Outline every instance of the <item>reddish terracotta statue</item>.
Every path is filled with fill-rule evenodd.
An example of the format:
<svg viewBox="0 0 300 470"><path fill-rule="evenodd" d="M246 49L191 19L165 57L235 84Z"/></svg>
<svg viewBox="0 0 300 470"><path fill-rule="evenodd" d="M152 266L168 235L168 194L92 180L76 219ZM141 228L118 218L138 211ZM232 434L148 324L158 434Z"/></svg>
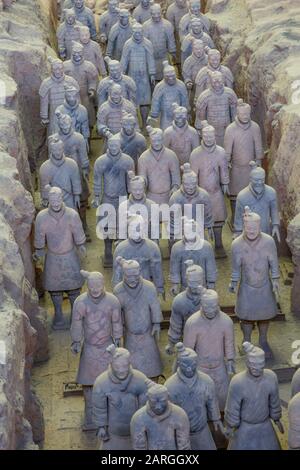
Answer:
<svg viewBox="0 0 300 470"><path fill-rule="evenodd" d="M133 416L130 424L132 444L134 450L190 450L190 426L188 417L184 410L170 401L167 388L162 385L154 384L149 387L147 395L148 400L145 406L140 409Z"/></svg>
<svg viewBox="0 0 300 470"><path fill-rule="evenodd" d="M224 411L229 383L229 377L235 373L234 360L235 362L235 355L234 332L233 323L229 316L220 310L218 295L214 290L207 290L202 293L201 304L201 309L190 317L187 321L184 330L184 345L196 351L198 358L198 366L199 370L207 374L214 380L219 403L220 410Z"/></svg>
<svg viewBox="0 0 300 470"><path fill-rule="evenodd" d="M81 23L77 21L75 13L73 9L66 9L63 11L64 15L64 21L59 25L56 33L58 45L59 54L62 60L69 59L71 58L72 46L72 41L78 41L80 37L79 28L81 25Z"/></svg>
<svg viewBox="0 0 300 470"><path fill-rule="evenodd" d="M83 47L83 54L84 60L91 62L96 68L99 76L106 77L107 73L103 56L101 49L99 45L95 40L91 40L90 29L86 26L81 26L79 29L80 36L79 38L81 43Z"/></svg>
<svg viewBox="0 0 300 470"><path fill-rule="evenodd" d="M49 291L54 307L54 319L52 325L53 329L58 330L67 328L67 324L62 311L63 292L67 293L72 309L74 302L80 293L80 290L83 284L83 280L80 270L80 263L79 254L85 256L86 251L84 245L86 240L81 221L77 212L74 209L64 206L62 190L56 187L52 187L49 192L49 207L39 212L35 222L34 249L35 247L34 260L45 258L43 273L44 276L43 283L44 290Z"/></svg>
<svg viewBox="0 0 300 470"><path fill-rule="evenodd" d="M264 351L248 342L244 342L243 346L247 356L246 362L247 370L239 373L233 377L229 386L228 394L225 411L225 420L227 427L227 433L230 438L228 450L280 450L280 444L273 426L271 420L275 423L281 433L285 433L280 419L282 414L279 393L279 389L277 376L272 370L264 369L265 365L265 356Z"/></svg>
<svg viewBox="0 0 300 470"><path fill-rule="evenodd" d="M101 440L100 450L131 450L132 448L130 433L130 422L134 413L146 403L147 383L147 377L141 372L133 368L130 353L125 349L112 345L107 348L107 352L111 355L111 361L107 370L98 376L94 384L92 395L93 411L92 410L93 421L97 429L97 435Z"/></svg>
<svg viewBox="0 0 300 470"><path fill-rule="evenodd" d="M197 17L193 17L190 22L190 32L182 39L181 46L181 62L183 63L192 53L192 45L195 40L202 40L204 46L211 49L214 48L214 43L212 39L209 34L205 33L203 24L201 19Z"/></svg>
<svg viewBox="0 0 300 470"><path fill-rule="evenodd" d="M107 370L110 360L110 355L107 351L107 347L114 342L119 346L123 333L123 329L120 306L118 299L112 294L105 291L103 274L97 272L93 272L81 271L81 275L87 280L87 291L79 296L74 303L71 330L71 336L72 342L71 349L74 354L78 354L81 350L79 366L76 382L83 385L85 404L85 417L83 430L89 430L97 428L92 417L92 388L98 376Z"/></svg>
<svg viewBox="0 0 300 470"><path fill-rule="evenodd" d="M163 368L158 345L160 330L160 325L163 320L160 304L154 284L142 277L140 264L135 260L127 260L123 258L119 258L115 261L120 264L123 272L123 281L115 286L114 293L117 297L121 305L123 321L124 321L124 345L131 355L131 361L134 368L144 373L147 377L152 378L158 377L162 374Z"/></svg>
<svg viewBox="0 0 300 470"><path fill-rule="evenodd" d="M98 102L99 106L104 103L108 99L109 93L110 88L114 83L120 85L122 89L122 97L136 104L136 94L137 90L136 85L133 79L122 72L122 67L119 61L110 59L107 55L104 60L107 64L109 72L109 76L101 80L99 83L97 91Z"/></svg>

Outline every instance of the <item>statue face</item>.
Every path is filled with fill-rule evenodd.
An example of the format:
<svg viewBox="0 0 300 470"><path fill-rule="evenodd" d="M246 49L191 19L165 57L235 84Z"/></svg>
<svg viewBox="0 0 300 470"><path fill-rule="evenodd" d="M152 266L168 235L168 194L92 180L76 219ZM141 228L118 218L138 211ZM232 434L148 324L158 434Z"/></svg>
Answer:
<svg viewBox="0 0 300 470"><path fill-rule="evenodd" d="M122 124L122 128L126 136L131 136L135 133L135 129L136 123L132 120L124 120Z"/></svg>
<svg viewBox="0 0 300 470"><path fill-rule="evenodd" d="M238 118L241 123L246 124L250 122L251 118L251 108L247 106L238 106L237 110L237 114Z"/></svg>
<svg viewBox="0 0 300 470"><path fill-rule="evenodd" d="M265 184L265 177L258 175L251 175L250 178L250 183L252 188L257 194L261 194L264 190Z"/></svg>
<svg viewBox="0 0 300 470"><path fill-rule="evenodd" d="M59 143L55 143L55 145L51 146L50 151L52 157L56 160L62 160L64 155L64 146L62 142L57 142Z"/></svg>
<svg viewBox="0 0 300 470"><path fill-rule="evenodd" d="M215 145L216 141L215 135L215 131L211 129L203 129L202 134L203 141L204 143L207 147L211 147Z"/></svg>
<svg viewBox="0 0 300 470"><path fill-rule="evenodd" d="M131 193L134 199L137 200L141 200L144 198L145 192L145 185L142 183L135 181L137 182L132 182L130 186L131 186Z"/></svg>
<svg viewBox="0 0 300 470"><path fill-rule="evenodd" d="M150 0L141 0L141 4L143 8L148 8L150 4Z"/></svg>
<svg viewBox="0 0 300 470"><path fill-rule="evenodd" d="M81 30L80 31L80 39L81 43L86 44L88 44L90 41L90 32L88 28L85 29Z"/></svg>
<svg viewBox="0 0 300 470"><path fill-rule="evenodd" d="M215 69L218 69L220 65L221 60L221 56L219 54L213 53L215 54L208 54L208 61L211 67Z"/></svg>
<svg viewBox="0 0 300 470"><path fill-rule="evenodd" d="M157 9L153 10L155 11L151 11L151 15L152 21L157 23L160 22L162 17L161 10Z"/></svg>
<svg viewBox="0 0 300 470"><path fill-rule="evenodd" d="M174 120L175 124L178 128L182 128L186 125L187 121L187 117L186 113L175 113Z"/></svg>
<svg viewBox="0 0 300 470"><path fill-rule="evenodd" d="M111 364L112 370L115 376L120 380L124 380L128 377L130 370L130 361L129 357L124 356L120 356L112 360Z"/></svg>
<svg viewBox="0 0 300 470"><path fill-rule="evenodd" d="M135 223L129 223L128 226L128 238L136 242L139 242L145 238L144 235L144 227L142 223L138 223L134 222Z"/></svg>
<svg viewBox="0 0 300 470"><path fill-rule="evenodd" d="M75 106L77 104L78 100L78 95L77 91L66 91L65 94L65 98L67 102L70 106Z"/></svg>
<svg viewBox="0 0 300 470"><path fill-rule="evenodd" d="M194 358L188 358L182 359L182 357L179 361L179 368L182 373L185 377L190 378L194 377L195 374L197 370L197 359L196 357Z"/></svg>
<svg viewBox="0 0 300 470"><path fill-rule="evenodd" d="M119 4L119 2L115 0L109 0L108 4L108 8L111 13L117 13L117 9Z"/></svg>
<svg viewBox="0 0 300 470"><path fill-rule="evenodd" d="M187 195L191 196L196 192L198 184L197 178L184 176L182 182L184 191Z"/></svg>
<svg viewBox="0 0 300 470"><path fill-rule="evenodd" d="M76 17L74 13L68 13L66 16L66 23L69 25L73 25L75 23L76 19Z"/></svg>
<svg viewBox="0 0 300 470"><path fill-rule="evenodd" d="M141 30L137 30L133 32L133 39L138 43L142 42L143 38L143 31Z"/></svg>
<svg viewBox="0 0 300 470"><path fill-rule="evenodd" d="M197 233L194 226L193 226L189 223L184 222L183 227L184 238L187 243L191 243L195 242L197 237Z"/></svg>
<svg viewBox="0 0 300 470"><path fill-rule="evenodd" d="M195 44L193 44L192 50L194 55L198 58L202 58L204 54L204 46L200 45L199 46L196 42Z"/></svg>
<svg viewBox="0 0 300 470"><path fill-rule="evenodd" d="M192 294L196 295L200 295L202 291L203 281L203 275L200 273L202 272L194 272L193 275L188 274L187 277L187 285Z"/></svg>
<svg viewBox="0 0 300 470"><path fill-rule="evenodd" d="M245 221L244 224L244 229L246 236L249 240L254 240L257 238L261 231L260 228L260 222L258 221Z"/></svg>
<svg viewBox="0 0 300 470"><path fill-rule="evenodd" d="M77 8L82 8L84 5L84 0L74 0L74 6Z"/></svg>
<svg viewBox="0 0 300 470"><path fill-rule="evenodd" d="M255 361L247 359L246 364L251 375L255 377L259 377L263 375L265 365L265 361L261 360L262 359Z"/></svg>
<svg viewBox="0 0 300 470"><path fill-rule="evenodd" d="M198 3L200 4L194 3L191 5L190 6L190 14L195 16L199 16L201 11L200 2Z"/></svg>
<svg viewBox="0 0 300 470"><path fill-rule="evenodd" d="M159 416L165 413L168 407L168 394L166 393L161 393L159 394L153 394L149 395L148 401L151 409L155 414Z"/></svg>
<svg viewBox="0 0 300 470"><path fill-rule="evenodd" d="M97 276L94 277L92 276L91 275L87 282L88 291L91 296L92 297L96 299L101 296L104 291L104 281L103 277Z"/></svg>
<svg viewBox="0 0 300 470"><path fill-rule="evenodd" d="M125 268L124 273L124 281L130 288L134 288L138 286L140 279L140 270L126 270Z"/></svg>
<svg viewBox="0 0 300 470"><path fill-rule="evenodd" d="M63 77L64 75L64 67L63 63L56 63L52 65L52 75L57 79L59 79Z"/></svg>
<svg viewBox="0 0 300 470"><path fill-rule="evenodd" d="M211 299L202 299L202 311L207 319L211 319L210 320L215 318L219 311L219 306L218 301L217 299L213 299L209 298Z"/></svg>
<svg viewBox="0 0 300 470"><path fill-rule="evenodd" d="M223 78L219 77L221 78L212 78L211 81L211 85L213 90L217 92L221 92L224 88L224 83Z"/></svg>
<svg viewBox="0 0 300 470"><path fill-rule="evenodd" d="M187 0L176 0L175 2L178 8L185 8L187 4Z"/></svg>
<svg viewBox="0 0 300 470"><path fill-rule="evenodd" d="M192 23L191 27L192 33L196 36L200 36L203 31L203 27L201 23L200 22L198 23Z"/></svg>
<svg viewBox="0 0 300 470"><path fill-rule="evenodd" d="M127 26L129 23L129 15L128 13L124 14L126 13L121 13L120 16L119 21L122 26Z"/></svg>
<svg viewBox="0 0 300 470"><path fill-rule="evenodd" d="M158 152L162 150L163 146L163 132L156 132L156 133L150 136L151 146L153 150Z"/></svg>
<svg viewBox="0 0 300 470"><path fill-rule="evenodd" d="M119 89L113 88L112 88L110 92L110 97L113 103L118 104L120 104L122 100L122 90L118 88Z"/></svg>
<svg viewBox="0 0 300 470"><path fill-rule="evenodd" d="M63 204L63 197L62 192L56 193L49 193L49 205L51 209L55 212L59 212L62 208Z"/></svg>
<svg viewBox="0 0 300 470"><path fill-rule="evenodd" d="M109 139L107 144L108 150L111 156L118 156L121 150L121 144L119 140L111 139Z"/></svg>
<svg viewBox="0 0 300 470"><path fill-rule="evenodd" d="M81 62L83 59L83 51L73 50L72 53L72 61L75 63L81 63Z"/></svg>
<svg viewBox="0 0 300 470"><path fill-rule="evenodd" d="M114 64L110 66L109 71L110 77L114 80L119 80L121 78L122 74L122 69L120 64Z"/></svg>
<svg viewBox="0 0 300 470"><path fill-rule="evenodd" d="M66 119L62 121L58 121L59 127L60 131L61 129L62 134L67 135L71 132L72 126L72 120L70 119Z"/></svg>
<svg viewBox="0 0 300 470"><path fill-rule="evenodd" d="M170 86L172 86L176 84L176 74L175 70L171 70L169 71L164 73L164 79L166 83Z"/></svg>

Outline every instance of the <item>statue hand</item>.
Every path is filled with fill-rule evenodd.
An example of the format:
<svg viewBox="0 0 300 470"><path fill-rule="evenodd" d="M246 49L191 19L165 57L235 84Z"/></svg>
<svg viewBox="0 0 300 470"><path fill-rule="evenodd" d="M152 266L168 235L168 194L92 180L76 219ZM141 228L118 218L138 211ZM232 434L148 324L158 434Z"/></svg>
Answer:
<svg viewBox="0 0 300 470"><path fill-rule="evenodd" d="M47 208L48 206L48 200L46 199L42 199L41 204L41 205L43 208Z"/></svg>
<svg viewBox="0 0 300 470"><path fill-rule="evenodd" d="M94 196L96 197L92 200L91 204L92 208L98 208L100 205L100 197L98 196Z"/></svg>
<svg viewBox="0 0 300 470"><path fill-rule="evenodd" d="M231 281L230 285L229 283L229 287L228 289L230 293L236 293L237 287L237 282L235 281Z"/></svg>
<svg viewBox="0 0 300 470"><path fill-rule="evenodd" d="M272 279L272 283L273 291L276 296L279 296L279 280L277 279Z"/></svg>
<svg viewBox="0 0 300 470"><path fill-rule="evenodd" d="M73 342L71 346L71 350L74 355L78 354L81 350L81 342Z"/></svg>
<svg viewBox="0 0 300 470"><path fill-rule="evenodd" d="M47 127L50 121L49 119L43 119L42 118L41 123L43 127Z"/></svg>
<svg viewBox="0 0 300 470"><path fill-rule="evenodd" d="M155 337L157 341L159 341L160 333L160 324L158 323L154 324L153 325L151 335Z"/></svg>
<svg viewBox="0 0 300 470"><path fill-rule="evenodd" d="M173 296L175 296L179 294L180 288L179 284L173 284L171 288L170 289L170 294Z"/></svg>
<svg viewBox="0 0 300 470"><path fill-rule="evenodd" d="M213 227L208 227L208 234L211 241L214 241L214 236Z"/></svg>
<svg viewBox="0 0 300 470"><path fill-rule="evenodd" d="M78 248L79 253L80 257L85 258L87 254L86 251L86 247L84 245L80 245Z"/></svg>
<svg viewBox="0 0 300 470"><path fill-rule="evenodd" d="M234 428L231 427L227 425L224 429L224 436L229 440L233 438L234 434Z"/></svg>
<svg viewBox="0 0 300 470"><path fill-rule="evenodd" d="M88 181L89 179L89 169L87 168L83 169L82 170L82 174L84 179Z"/></svg>
<svg viewBox="0 0 300 470"><path fill-rule="evenodd" d="M276 237L279 244L281 240L280 235L279 225L273 225L272 230L272 237L274 238Z"/></svg>
<svg viewBox="0 0 300 470"><path fill-rule="evenodd" d="M66 55L66 50L63 46L62 48L59 48L59 55L62 60L66 59L67 53Z"/></svg>
<svg viewBox="0 0 300 470"><path fill-rule="evenodd" d="M103 441L108 441L110 437L109 436L108 432L105 427L100 427L97 433L97 437Z"/></svg>
<svg viewBox="0 0 300 470"><path fill-rule="evenodd" d="M121 346L121 338L115 338L114 341L115 346L118 348Z"/></svg>
<svg viewBox="0 0 300 470"><path fill-rule="evenodd" d="M213 422L214 429L217 433L218 429L226 438L226 430L221 420L218 420Z"/></svg>
<svg viewBox="0 0 300 470"><path fill-rule="evenodd" d="M191 81L187 81L186 84L187 89L190 90L193 88L193 82Z"/></svg>
<svg viewBox="0 0 300 470"><path fill-rule="evenodd" d="M104 45L106 44L107 40L106 35L102 34L101 34L99 38L100 43Z"/></svg>
<svg viewBox="0 0 300 470"><path fill-rule="evenodd" d="M222 186L222 191L225 196L226 194L229 195L229 185L227 184L223 185Z"/></svg>
<svg viewBox="0 0 300 470"><path fill-rule="evenodd" d="M156 84L155 75L151 75L150 78L151 85L154 87Z"/></svg>
<svg viewBox="0 0 300 470"><path fill-rule="evenodd" d="M32 258L34 262L38 262L40 260L44 258L45 254L45 253L43 249L39 249L41 250L35 250L35 251L32 256Z"/></svg>
<svg viewBox="0 0 300 470"><path fill-rule="evenodd" d="M74 198L74 202L75 206L79 211L80 207L80 195L75 195Z"/></svg>
<svg viewBox="0 0 300 470"><path fill-rule="evenodd" d="M278 421L274 421L274 422L278 429L281 434L284 434L284 429L283 425L280 420L276 420Z"/></svg>
<svg viewBox="0 0 300 470"><path fill-rule="evenodd" d="M166 355L170 355L170 356L174 354L174 345L172 343L168 343L166 347L165 348L165 352L168 354Z"/></svg>
<svg viewBox="0 0 300 470"><path fill-rule="evenodd" d="M94 94L95 94L95 90L89 90L88 93L89 98L93 98Z"/></svg>
<svg viewBox="0 0 300 470"><path fill-rule="evenodd" d="M235 375L236 371L235 369L235 365L233 360L228 360L227 365L227 374L230 375Z"/></svg>

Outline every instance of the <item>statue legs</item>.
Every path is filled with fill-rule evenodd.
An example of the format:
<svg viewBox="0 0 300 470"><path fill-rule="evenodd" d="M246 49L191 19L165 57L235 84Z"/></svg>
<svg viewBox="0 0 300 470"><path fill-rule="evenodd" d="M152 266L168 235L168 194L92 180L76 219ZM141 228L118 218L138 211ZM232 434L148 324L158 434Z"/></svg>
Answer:
<svg viewBox="0 0 300 470"><path fill-rule="evenodd" d="M269 325L269 321L258 321L257 324L258 324L259 336L259 343L260 347L264 350L266 359L267 358L272 358L273 355L270 347L267 340L267 334Z"/></svg>
<svg viewBox="0 0 300 470"><path fill-rule="evenodd" d="M214 237L215 241L215 250L216 258L226 258L227 256L223 245L222 236L223 222L220 222L213 226Z"/></svg>
<svg viewBox="0 0 300 470"><path fill-rule="evenodd" d="M53 330L64 330L68 329L68 327L63 314L62 309L63 296L63 292L50 292L51 299L53 303L54 307L54 317L52 325Z"/></svg>
<svg viewBox="0 0 300 470"><path fill-rule="evenodd" d="M240 324L241 325L241 329L243 333L243 342L251 342L251 338L254 325L254 322L252 321L247 321L243 320Z"/></svg>
<svg viewBox="0 0 300 470"><path fill-rule="evenodd" d="M147 120L149 113L150 106L148 105L141 105L140 107L140 111L142 122L142 126L144 130L147 124Z"/></svg>
<svg viewBox="0 0 300 470"><path fill-rule="evenodd" d="M237 197L235 196L230 195L229 197L230 199L231 213L231 217L229 223L229 225L232 231L234 231L234 220L235 216L236 202Z"/></svg>
<svg viewBox="0 0 300 470"><path fill-rule="evenodd" d="M108 238L104 240L104 253L103 266L106 268L111 268L113 264L113 259L112 248L113 240Z"/></svg>
<svg viewBox="0 0 300 470"><path fill-rule="evenodd" d="M91 239L88 226L87 224L86 215L87 205L87 201L81 201L79 212L80 217L83 227L86 237L86 242L91 242Z"/></svg>
<svg viewBox="0 0 300 470"><path fill-rule="evenodd" d="M92 414L92 393L93 387L91 386L87 386L83 385L83 390L85 405L85 412L84 423L82 427L83 432L84 431L92 431L97 429L97 426L93 423Z"/></svg>
<svg viewBox="0 0 300 470"><path fill-rule="evenodd" d="M67 291L68 298L70 302L71 308L71 317L72 319L73 306L75 301L80 294L81 293L81 289L77 289L75 290Z"/></svg>

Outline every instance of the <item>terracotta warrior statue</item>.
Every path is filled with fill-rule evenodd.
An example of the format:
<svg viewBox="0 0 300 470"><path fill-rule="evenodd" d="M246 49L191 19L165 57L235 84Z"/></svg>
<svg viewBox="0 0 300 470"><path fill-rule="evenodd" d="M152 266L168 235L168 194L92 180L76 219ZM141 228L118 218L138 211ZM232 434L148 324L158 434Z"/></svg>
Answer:
<svg viewBox="0 0 300 470"><path fill-rule="evenodd" d="M215 129L205 121L201 123L202 131L202 142L200 146L191 153L190 160L191 167L198 177L198 182L199 186L207 191L211 199L214 224L213 228L215 241L215 250L217 258L222 258L226 256L222 240L222 230L227 217L227 213L224 196L228 193L229 178L228 163L224 149L217 144Z"/></svg>
<svg viewBox="0 0 300 470"><path fill-rule="evenodd" d="M230 317L220 310L218 295L213 289L202 292L201 307L200 311L194 313L187 321L185 325L183 339L184 345L196 351L198 358L198 369L211 377L215 384L220 410L224 411L230 378L235 372L235 354L234 331L233 323Z"/></svg>
<svg viewBox="0 0 300 470"><path fill-rule="evenodd" d="M97 430L97 435L101 440L100 450L131 450L132 448L130 433L130 422L134 413L146 403L147 385L147 377L141 372L133 368L130 353L126 349L109 345L107 351L111 357L107 370L97 377L93 387L92 397L93 411L92 409L93 422Z"/></svg>
<svg viewBox="0 0 300 470"><path fill-rule="evenodd" d="M190 108L193 109L194 107L195 93L196 88L195 83L196 78L199 72L207 65L208 61L207 56L206 49L202 40L194 39L192 43L192 52L190 56L185 60L182 67L182 71L183 79L189 93Z"/></svg>
<svg viewBox="0 0 300 470"><path fill-rule="evenodd" d="M55 330L67 329L67 323L62 312L63 292L67 293L71 306L71 314L74 302L80 293L83 282L83 278L80 272L80 260L79 255L86 256L85 243L86 239L78 213L73 209L66 206L63 201L63 194L61 189L56 187L52 187L49 192L49 207L39 212L35 222L34 247L35 251L33 257L36 262L40 258L44 258L43 287L49 293L54 306L54 316L52 327Z"/></svg>
<svg viewBox="0 0 300 470"><path fill-rule="evenodd" d="M176 103L173 103L173 120L172 125L167 128L164 132L164 145L174 151L179 161L180 165L182 165L188 162L192 151L199 146L199 136L197 132L193 127L188 124L188 113L187 108L180 106Z"/></svg>
<svg viewBox="0 0 300 470"><path fill-rule="evenodd" d="M196 264L202 267L203 271L204 281L203 285L211 289L214 288L217 277L217 270L214 253L211 244L207 241L202 239L197 231L197 223L193 220L184 219L184 223L183 238L175 243L172 247L170 258L170 273L169 278L172 285L171 290L171 294L175 296L179 293L181 289L185 289L187 286L186 270L185 261L191 259Z"/></svg>
<svg viewBox="0 0 300 470"><path fill-rule="evenodd" d="M189 11L184 15L180 21L179 26L179 30L180 38L181 42L190 31L190 25L192 18L196 17L201 19L205 31L208 35L210 31L210 21L205 15L201 13L201 0L189 0L188 5Z"/></svg>
<svg viewBox="0 0 300 470"><path fill-rule="evenodd" d="M130 14L128 10L123 8L124 9L119 9L119 17L118 22L113 25L110 31L108 36L108 40L106 50L106 55L113 59L117 60L121 59L123 47L126 41L131 37L132 33L132 25L130 19Z"/></svg>
<svg viewBox="0 0 300 470"><path fill-rule="evenodd" d="M209 124L215 128L217 145L224 146L224 139L225 131L228 125L233 122L236 116L237 101L237 97L235 93L231 88L225 87L223 74L217 71L215 72L210 72L210 88L201 93L198 98L196 104L196 115L195 128L201 130L201 121L207 120Z"/></svg>
<svg viewBox="0 0 300 470"><path fill-rule="evenodd" d="M108 99L109 93L110 88L114 83L120 85L122 89L122 96L126 99L130 101L135 104L136 100L137 87L133 79L123 73L122 67L119 61L110 59L107 55L105 61L107 65L109 73L109 76L101 80L99 83L97 91L98 103L99 106L104 103Z"/></svg>
<svg viewBox="0 0 300 470"><path fill-rule="evenodd" d="M288 419L289 423L288 436L288 444L290 450L300 450L300 392L299 392L293 396L289 402L288 409Z"/></svg>
<svg viewBox="0 0 300 470"><path fill-rule="evenodd" d="M141 268L137 260L127 260L123 258L119 258L115 261L120 264L123 272L123 281L116 285L114 289L114 293L117 297L121 305L122 315L124 323L124 345L131 355L131 362L134 368L144 373L147 377L152 378L158 377L162 374L163 368L158 345L160 330L160 325L163 320L160 304L154 284L142 277Z"/></svg>
<svg viewBox="0 0 300 470"><path fill-rule="evenodd" d="M197 207L202 204L204 207L203 216L204 214L204 229L208 230L211 239L213 239L213 210L210 196L206 191L198 186L198 176L192 171L189 163L185 163L181 168L183 172L181 188L172 194L169 203L171 209L173 205L181 208L181 211L179 215L178 220L184 215L185 208L188 204L190 207L190 212L189 216L194 220L197 220ZM171 241L177 239L178 240L176 222L174 219L174 211L171 210L170 217L170 229ZM179 238L181 238L181 229L179 233Z"/></svg>
<svg viewBox="0 0 300 470"><path fill-rule="evenodd" d="M261 217L246 207L243 219L244 223L243 233L234 240L232 244L232 267L231 282L229 288L230 292L235 293L239 284L235 309L236 314L241 321L241 326L244 337L244 341L251 341L251 336L254 325L257 321L259 333L259 344L265 352L267 358L272 357L272 353L267 340L267 333L270 320L276 316L278 311L276 298L279 296L279 280L280 276L276 244L272 237L261 230Z"/></svg>
<svg viewBox="0 0 300 470"><path fill-rule="evenodd" d="M92 203L93 207L98 207L104 203L113 205L117 213L118 210L120 197L127 197L129 184L128 173L130 170L134 171L134 162L131 157L121 151L121 144L119 136L115 135L110 135L107 142L107 149L106 153L97 158L94 167L94 199ZM104 261L104 267L112 267L112 245L113 239L108 237L104 241L105 246Z"/></svg>
<svg viewBox="0 0 300 470"><path fill-rule="evenodd" d="M265 368L265 355L264 351L248 342L244 342L243 347L246 353L246 365L247 369L237 374L233 377L229 386L228 394L225 411L225 421L227 429L227 433L230 438L228 450L280 450L280 444L274 428L272 422L276 425L280 433L284 433L284 428L280 420L282 415L277 376L273 371Z"/></svg>
<svg viewBox="0 0 300 470"><path fill-rule="evenodd" d="M117 134L120 138L122 151L131 157L134 161L136 170L137 170L137 166L138 160L141 155L147 148L147 143L145 137L141 133L137 131L137 122L136 117L131 114L124 112L122 116L121 126L122 125L121 131Z"/></svg>
<svg viewBox="0 0 300 470"><path fill-rule="evenodd" d="M134 23L132 27L132 36L125 44L123 48L121 62L122 68L125 73L133 79L136 85L137 92L136 97L136 103L139 107L143 125L143 129L145 127L151 103L152 88L155 86L155 77L156 69L154 57L154 52L152 44L149 40L144 37L143 26L138 23Z"/></svg>
<svg viewBox="0 0 300 470"><path fill-rule="evenodd" d="M166 12L166 18L172 25L174 29L176 44L177 53L176 60L176 64L178 68L181 64L180 49L180 45L179 24L181 19L187 12L188 14L188 9L187 0L175 0L171 3L168 1L169 5Z"/></svg>
<svg viewBox="0 0 300 470"><path fill-rule="evenodd" d="M215 430L225 434L225 430L222 423L216 392L214 381L206 374L198 370L198 358L197 354L194 350L187 348L181 343L176 343L177 355L177 371L165 382L165 386L168 390L170 399L173 403L179 406L185 411L189 418L190 424L190 438L192 450L216 450L216 446L208 425L208 421L212 422Z"/></svg>
<svg viewBox="0 0 300 470"><path fill-rule="evenodd" d="M75 12L76 16L76 20L89 28L91 38L96 41L97 39L97 35L95 21L93 12L87 7L85 5L85 0L74 0L74 3L73 8Z"/></svg>
<svg viewBox="0 0 300 470"><path fill-rule="evenodd" d="M133 18L139 23L142 24L144 23L151 18L151 13L150 8L153 3L154 3L153 0L141 0L135 8L132 14Z"/></svg>
<svg viewBox="0 0 300 470"><path fill-rule="evenodd" d="M64 144L60 138L56 135L53 135L48 138L49 158L41 166L39 171L41 200L43 207L47 207L49 201L48 197L50 188L55 186L61 189L63 196L63 200L66 206L78 210L80 209L80 198L82 191L80 172L78 165L73 159L65 156L64 151Z"/></svg>
<svg viewBox="0 0 300 470"><path fill-rule="evenodd" d="M80 207L79 211L87 241L91 241L86 220L86 211L88 203L88 198L90 194L88 181L90 168L85 139L82 135L74 130L71 117L66 114L61 114L57 109L56 114L58 122L58 133L54 135L64 143L64 155L72 159L77 163L80 173L82 191L80 197Z"/></svg>
<svg viewBox="0 0 300 470"><path fill-rule="evenodd" d="M196 17L191 19L190 26L190 32L182 39L181 46L181 62L183 63L192 53L192 45L195 40L202 40L204 47L210 48L210 49L214 48L214 43L212 39L208 34L204 32L204 27L202 22L200 18Z"/></svg>
<svg viewBox="0 0 300 470"><path fill-rule="evenodd" d="M79 85L75 79L65 74L64 63L59 59L54 59L51 57L47 58L51 65L51 76L43 80L39 90L40 100L40 116L42 125L48 127L48 137L52 135L56 130L56 120L55 111L59 105L63 104L65 96L65 85L73 85L79 92Z"/></svg>
<svg viewBox="0 0 300 470"><path fill-rule="evenodd" d="M248 186L241 190L238 194L236 202L236 207L234 223L234 231L237 235L241 234L243 227L243 216L246 205L254 212L260 215L261 221L261 231L270 235L275 238L280 242L280 219L279 215L276 191L272 187L265 184L266 176L265 170L259 166L254 162L250 162L251 167L252 169L250 173L250 182Z"/></svg>
<svg viewBox="0 0 300 470"><path fill-rule="evenodd" d="M151 15L151 19L147 20L143 25L144 34L147 39L149 39L153 46L155 63L156 65L156 81L161 81L163 78L163 62L168 60L168 52L176 61L176 45L173 26L170 22L162 17L161 5L155 3L150 7Z"/></svg>
<svg viewBox="0 0 300 470"><path fill-rule="evenodd" d="M147 398L147 403L133 415L130 426L132 443L134 450L188 450L191 448L190 443L190 426L188 417L184 410L170 401L168 390L165 386L157 384L151 384L148 389Z"/></svg>
<svg viewBox="0 0 300 470"><path fill-rule="evenodd" d="M231 71L227 66L221 65L221 53L216 49L212 48L207 51L208 62L207 66L201 69L198 73L195 80L196 89L195 96L195 105L200 94L210 87L210 78L209 76L210 72L218 71L222 73L224 78L224 85L229 88L233 89L234 78Z"/></svg>
<svg viewBox="0 0 300 470"><path fill-rule="evenodd" d="M70 59L72 50L72 41L78 41L80 37L79 28L81 25L76 19L76 15L73 9L64 9L64 20L58 27L56 34L57 38L59 55L62 60Z"/></svg>
<svg viewBox="0 0 300 470"><path fill-rule="evenodd" d="M109 33L113 25L117 23L119 18L119 11L118 13L119 1L117 0L108 0L107 6L107 10L103 13L100 15L99 22L100 41L103 46L107 43Z"/></svg>
<svg viewBox="0 0 300 470"><path fill-rule="evenodd" d="M57 111L63 114L67 114L71 117L74 130L79 133L84 137L86 144L88 150L89 148L89 143L90 133L88 115L87 109L80 103L80 98L79 89L72 85L65 85L65 98L63 104L57 107Z"/></svg>
<svg viewBox="0 0 300 470"><path fill-rule="evenodd" d="M101 137L105 137L108 130L111 134L116 134L120 132L122 127L122 119L124 112L129 113L136 117L136 108L134 104L123 97L122 89L121 85L117 84L112 81L109 84L108 100L101 104L98 109L97 118L97 128L98 132Z"/></svg>
<svg viewBox="0 0 300 470"><path fill-rule="evenodd" d="M106 371L110 362L110 355L107 351L107 347L114 343L119 347L123 332L123 327L120 306L118 299L112 294L105 291L104 278L100 272L93 272L81 271L82 276L87 280L87 291L79 296L74 303L71 330L71 349L74 354L81 352L76 382L83 385L84 398L85 402L85 417L83 430L90 430L99 428L93 423L92 410L92 388L97 377L101 374Z"/></svg>
<svg viewBox="0 0 300 470"><path fill-rule="evenodd" d="M154 128L150 126L146 127L150 137L150 148L141 155L138 161L138 174L145 178L147 186L147 197L158 204L164 203L168 204L170 196L180 187L180 173L179 162L175 153L171 150L165 147L163 141L164 137L162 129Z"/></svg>
<svg viewBox="0 0 300 470"><path fill-rule="evenodd" d="M79 40L83 47L83 54L84 60L91 62L96 68L99 76L106 77L107 75L105 64L102 52L100 47L98 43L91 39L90 31L87 26L80 26L79 30L80 34Z"/></svg>
<svg viewBox="0 0 300 470"><path fill-rule="evenodd" d="M143 279L153 282L157 290L157 294L165 295L164 288L164 283L162 265L162 258L159 247L156 242L146 238L147 233L145 227L145 219L140 215L136 214L128 217L128 239L123 241L118 244L114 252L113 263L113 270L112 285L115 286L123 280L123 272L121 264L118 261L118 257L124 258L128 260L136 260L140 266Z"/></svg>
<svg viewBox="0 0 300 470"><path fill-rule="evenodd" d="M201 299L204 281L204 276L203 269L199 266L195 264L193 260L185 260L186 272L186 280L187 286L185 290L176 295L172 303L170 322L168 333L168 343L165 350L168 355L172 355L174 352L174 346L180 341L182 341L184 328L186 321L190 316L201 308Z"/></svg>
<svg viewBox="0 0 300 470"><path fill-rule="evenodd" d="M167 61L163 61L163 80L156 85L153 94L150 115L148 119L149 123L153 120L160 119L160 127L163 131L172 124L173 118L173 103L177 103L179 105L189 109L189 102L187 90L184 83L176 77L176 72L175 67L170 65Z"/></svg>

